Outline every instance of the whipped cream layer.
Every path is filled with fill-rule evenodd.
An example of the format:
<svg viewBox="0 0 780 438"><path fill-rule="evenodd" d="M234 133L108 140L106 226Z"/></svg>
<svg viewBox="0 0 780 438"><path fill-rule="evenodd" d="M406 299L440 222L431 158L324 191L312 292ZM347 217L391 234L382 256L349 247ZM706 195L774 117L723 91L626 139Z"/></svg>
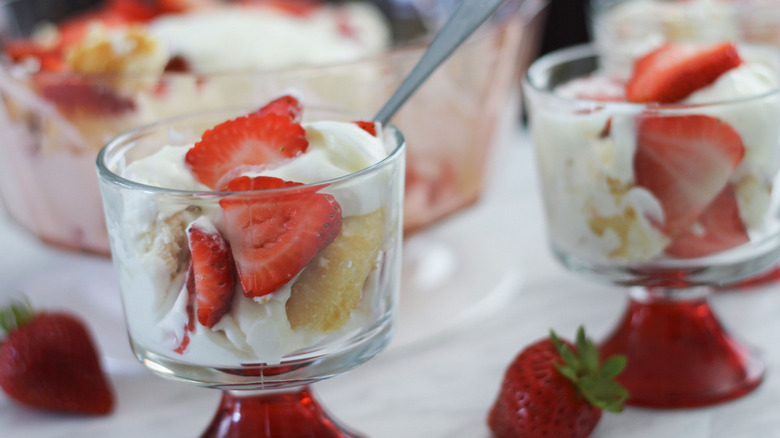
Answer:
<svg viewBox="0 0 780 438"><path fill-rule="evenodd" d="M203 73L252 71L264 71L291 67L330 64L347 62L383 52L390 46L390 35L386 21L379 11L373 5L364 3L346 3L337 7L321 7L300 15L292 14L272 7L254 6L225 6L213 9L196 10L187 13L162 16L149 24L149 31L168 51L172 56L183 56L195 71Z"/></svg>
<svg viewBox="0 0 780 438"><path fill-rule="evenodd" d="M646 108L641 105L615 103L575 112L536 105L531 118L533 140L537 157L551 239L556 247L590 260L633 262L651 261L662 256L669 239L652 222L661 223L664 217L661 205L651 192L634 184L633 161L636 148L636 119ZM706 114L729 123L741 135L746 154L729 181L734 185L741 218L751 237L760 235L766 227L774 181L780 167L780 127L776 121L780 115L780 103L776 97L741 99L739 98L760 96L778 87L777 69L760 58L746 60L742 65L723 74L715 83L690 95L675 114ZM592 95L605 91L604 84L613 80L589 79L561 85L556 91L561 97L572 98L586 91L589 83L598 89ZM713 102L728 102L720 105Z"/></svg>
<svg viewBox="0 0 780 438"><path fill-rule="evenodd" d="M183 339L187 322L186 253L187 238L184 229L194 221L202 221L222 231L222 212L216 200L204 201L197 205L166 198L150 198L147 193L125 192L123 222L120 227L128 245L114 245L115 256L120 258L120 284L129 327L134 340L145 348L164 356L216 366L235 366L244 362L278 364L283 356L326 339L339 336L361 327L372 313L370 299L364 300L352 313L351 320L337 332L325 334L291 328L285 309L295 278L271 294L255 299L246 298L238 283L231 310L211 330L198 324L194 333L189 333L190 343L181 357L173 352ZM244 173L249 176L266 175L303 183L311 183L339 177L361 170L385 158L390 148L381 137L374 137L353 123L331 122L303 123L309 145L305 153L275 166ZM130 164L121 174L125 178L148 185L194 191L211 191L196 180L185 165L184 156L191 146L166 146L154 154ZM380 209L382 205L372 184L387 184L388 180L380 176L367 183L342 185L336 190L322 190L332 194L342 207L342 218L366 214Z"/></svg>

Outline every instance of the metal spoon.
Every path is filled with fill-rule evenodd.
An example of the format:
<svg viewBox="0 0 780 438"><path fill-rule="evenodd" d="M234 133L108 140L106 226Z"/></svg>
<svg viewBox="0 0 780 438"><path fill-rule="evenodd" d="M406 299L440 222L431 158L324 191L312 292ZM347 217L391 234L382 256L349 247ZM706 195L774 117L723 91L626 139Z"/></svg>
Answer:
<svg viewBox="0 0 780 438"><path fill-rule="evenodd" d="M413 93L430 75L434 71L500 6L503 0L462 0L457 8L436 36L426 51L410 73L374 118L375 121L386 124Z"/></svg>

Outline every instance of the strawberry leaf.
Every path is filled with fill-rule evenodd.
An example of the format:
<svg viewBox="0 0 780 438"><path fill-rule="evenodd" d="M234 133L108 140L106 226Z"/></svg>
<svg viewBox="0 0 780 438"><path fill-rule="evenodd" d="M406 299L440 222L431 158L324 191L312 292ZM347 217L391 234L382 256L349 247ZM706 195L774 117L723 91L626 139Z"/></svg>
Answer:
<svg viewBox="0 0 780 438"><path fill-rule="evenodd" d="M31 319L34 313L32 307L27 299L22 297L12 299L8 307L0 308L0 329L7 334L19 327L23 325Z"/></svg>
<svg viewBox="0 0 780 438"><path fill-rule="evenodd" d="M607 379L613 378L620 374L624 370L627 363L627 358L622 355L615 355L605 360L600 367L599 372L600 377Z"/></svg>
<svg viewBox="0 0 780 438"><path fill-rule="evenodd" d="M612 379L621 373L627 364L626 356L619 355L613 356L600 363L597 347L592 340L587 337L582 326L578 330L575 344L576 352L572 350L563 343L553 331L550 332L550 337L563 362L554 364L558 372L572 382L577 388L583 398L596 407L612 412L620 412L623 408L623 404L628 397L628 391L621 385Z"/></svg>

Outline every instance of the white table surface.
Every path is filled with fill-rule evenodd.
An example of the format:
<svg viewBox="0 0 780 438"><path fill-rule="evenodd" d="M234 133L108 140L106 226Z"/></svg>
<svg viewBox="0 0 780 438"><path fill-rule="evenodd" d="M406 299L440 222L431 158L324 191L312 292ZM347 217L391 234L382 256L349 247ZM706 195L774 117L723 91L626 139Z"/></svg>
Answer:
<svg viewBox="0 0 780 438"><path fill-rule="evenodd" d="M419 291L403 290L397 337L384 353L350 373L314 385L322 402L341 421L371 437L406 438L489 438L485 419L508 363L524 346L546 335L550 328L569 338L582 323L596 340L604 337L616 322L627 299L622 290L593 283L565 271L553 259L547 247L530 146L521 134L495 158L489 192L476 206L406 241L411 250L404 275L411 277L417 251L429 255L417 283L431 282ZM0 438L95 437L197 437L210 420L219 399L218 391L167 381L155 376L133 360L125 336L113 268L108 260L47 248L0 214L0 291L23 291L40 307L69 307L83 315L95 333L117 394L117 409L108 417L88 418L40 413L18 407L0 394ZM738 400L708 408L669 411L629 408L621 414L605 414L592 437L705 438L780 437L780 283L742 291L718 292L713 298L713 305L727 327L761 351L769 368L764 382L756 391Z"/></svg>

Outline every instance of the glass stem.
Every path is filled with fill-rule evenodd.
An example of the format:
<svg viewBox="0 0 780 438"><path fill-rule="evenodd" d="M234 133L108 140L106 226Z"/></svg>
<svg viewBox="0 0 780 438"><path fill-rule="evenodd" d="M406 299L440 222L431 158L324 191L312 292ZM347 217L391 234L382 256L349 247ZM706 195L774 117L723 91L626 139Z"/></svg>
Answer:
<svg viewBox="0 0 780 438"><path fill-rule="evenodd" d="M361 436L337 424L320 405L307 384L281 390L258 391L254 390L224 390L219 407L211 423L203 434L202 438L237 438L241 437L268 438L360 438Z"/></svg>
<svg viewBox="0 0 780 438"><path fill-rule="evenodd" d="M738 397L752 390L763 380L764 363L751 351L728 334L710 307L708 288L700 287L686 289L632 288L626 311L615 330L600 346L602 357L622 353L629 359L626 369L618 379L630 392L629 404L657 408L682 408L711 405Z"/></svg>

